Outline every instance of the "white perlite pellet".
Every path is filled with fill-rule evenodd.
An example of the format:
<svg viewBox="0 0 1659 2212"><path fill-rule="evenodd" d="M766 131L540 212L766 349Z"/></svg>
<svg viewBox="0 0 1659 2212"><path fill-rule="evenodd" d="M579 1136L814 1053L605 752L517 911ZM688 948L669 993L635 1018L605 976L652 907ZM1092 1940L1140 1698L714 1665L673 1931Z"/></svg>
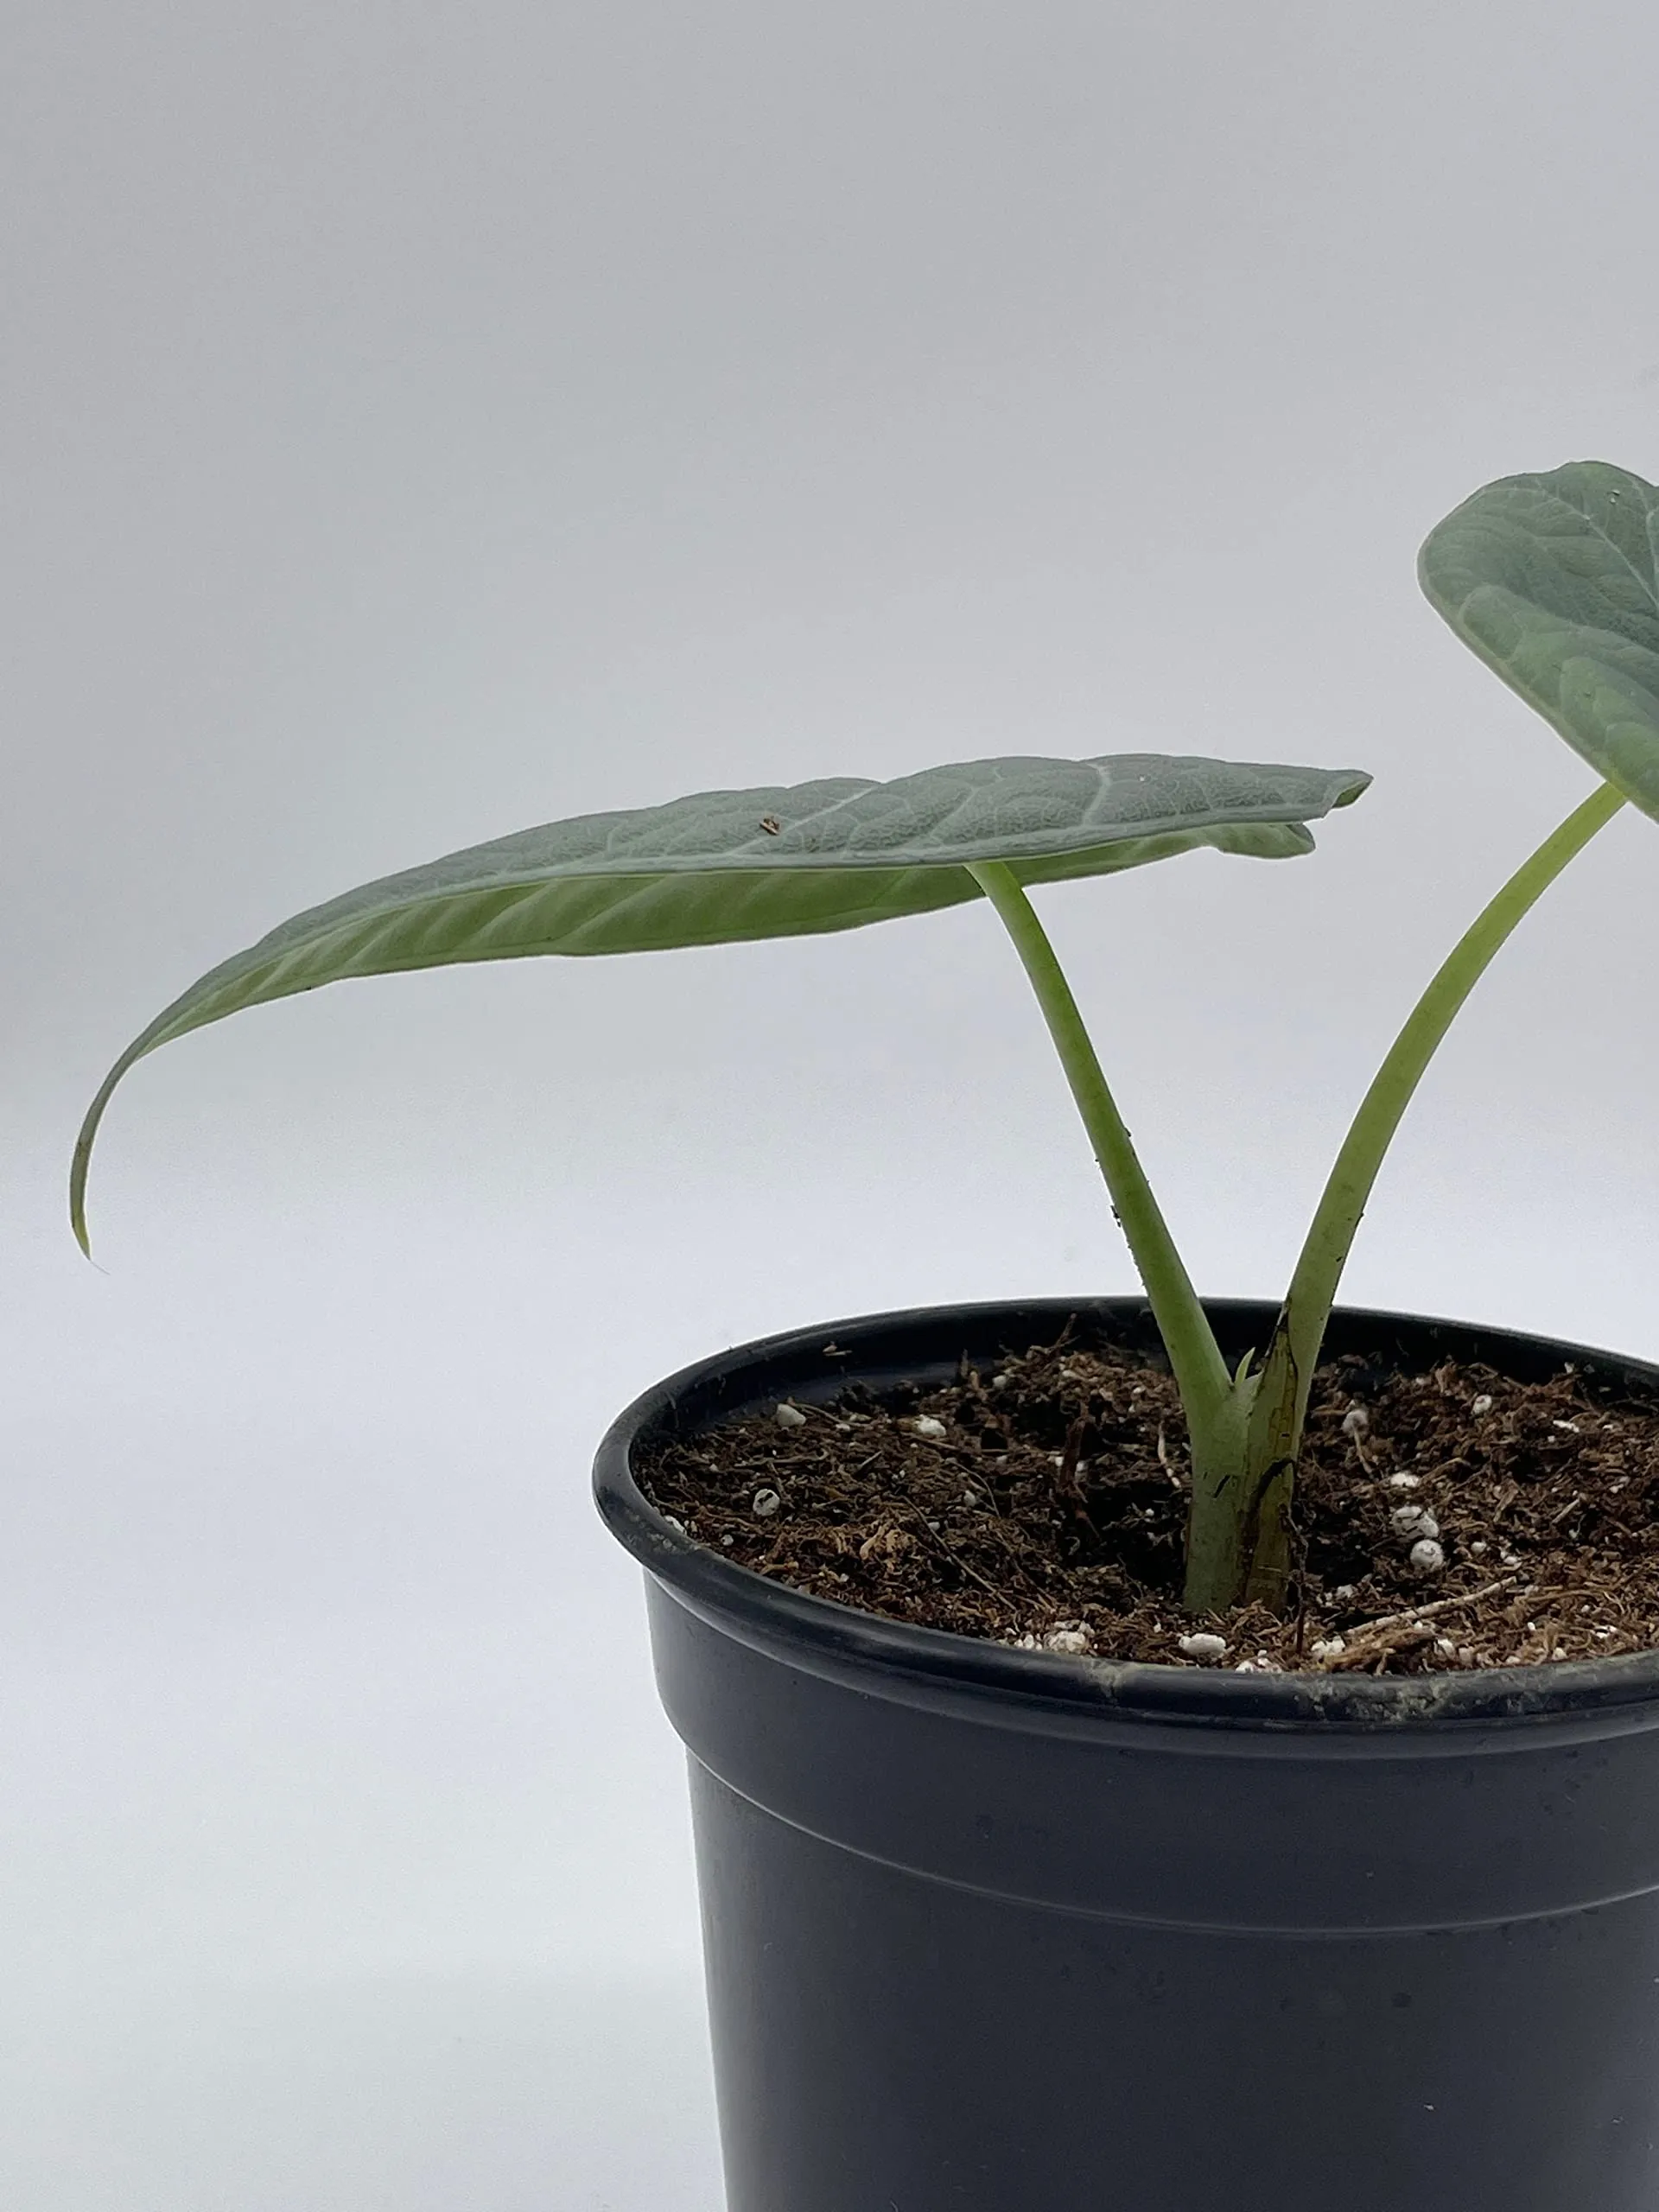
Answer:
<svg viewBox="0 0 1659 2212"><path fill-rule="evenodd" d="M1408 1563L1414 1573L1426 1578L1437 1576L1443 1571L1446 1562L1444 1550L1439 1542L1431 1539L1422 1539L1413 1545L1408 1554Z"/></svg>
<svg viewBox="0 0 1659 2212"><path fill-rule="evenodd" d="M1391 1526L1398 1535L1432 1540L1440 1536L1440 1531L1436 1517L1425 1507L1407 1505L1395 1509L1390 1515Z"/></svg>
<svg viewBox="0 0 1659 2212"><path fill-rule="evenodd" d="M1340 1427L1344 1435L1354 1439L1363 1436L1370 1427L1369 1414L1363 1405L1356 1403L1351 1406L1343 1417Z"/></svg>
<svg viewBox="0 0 1659 2212"><path fill-rule="evenodd" d="M1093 1640L1087 1627L1063 1625L1050 1630L1045 1639L1046 1647L1056 1653L1076 1655L1087 1653Z"/></svg>
<svg viewBox="0 0 1659 2212"><path fill-rule="evenodd" d="M1225 1637L1215 1633L1200 1631L1183 1636L1179 1639L1179 1649L1187 1657L1205 1662L1217 1660L1224 1656L1227 1648Z"/></svg>
<svg viewBox="0 0 1659 2212"><path fill-rule="evenodd" d="M806 1424L806 1416L799 1408L785 1401L778 1404L775 1409L774 1419L779 1427L787 1429L799 1428Z"/></svg>
<svg viewBox="0 0 1659 2212"><path fill-rule="evenodd" d="M1421 1478L1414 1473L1400 1472L1386 1478L1386 1486L1392 1490L1404 1491L1414 1491L1421 1487Z"/></svg>
<svg viewBox="0 0 1659 2212"><path fill-rule="evenodd" d="M916 1435L931 1439L944 1438L947 1433L945 1424L936 1417L930 1415L919 1415L908 1424Z"/></svg>
<svg viewBox="0 0 1659 2212"><path fill-rule="evenodd" d="M1491 1394L1480 1393L1474 1397L1471 1404L1471 1413L1475 1419L1482 1418L1492 1409L1494 1400Z"/></svg>
<svg viewBox="0 0 1659 2212"><path fill-rule="evenodd" d="M768 1518L775 1516L780 1510L782 1503L781 1496L774 1488L761 1488L755 1492L752 1500L752 1510L758 1517Z"/></svg>

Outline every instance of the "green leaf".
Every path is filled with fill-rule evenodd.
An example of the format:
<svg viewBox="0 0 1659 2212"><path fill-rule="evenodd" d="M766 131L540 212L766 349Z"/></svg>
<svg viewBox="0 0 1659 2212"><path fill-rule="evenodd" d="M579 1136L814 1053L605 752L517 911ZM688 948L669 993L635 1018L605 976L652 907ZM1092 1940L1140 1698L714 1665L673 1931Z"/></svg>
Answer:
<svg viewBox="0 0 1659 2212"><path fill-rule="evenodd" d="M1261 857L1291 857L1313 847L1304 823L1357 798L1370 779L1361 772L1127 754L1079 761L1014 757L949 766L883 784L857 778L692 796L658 807L581 817L475 846L360 887L296 917L200 979L143 1031L118 1061L91 1107L75 1148L71 1217L85 1246L84 1189L92 1138L115 1084L136 1061L170 1040L245 1007L351 977L502 958L635 951L837 931L942 907L982 896L964 863L994 858L1008 863L1025 884L1112 872L1205 845Z"/></svg>
<svg viewBox="0 0 1659 2212"><path fill-rule="evenodd" d="M1433 531L1420 553L1419 576L1432 603L1465 641L1605 778L1647 813L1659 817L1659 489L1629 472L1601 462L1580 462L1547 473L1502 479L1476 493Z"/></svg>

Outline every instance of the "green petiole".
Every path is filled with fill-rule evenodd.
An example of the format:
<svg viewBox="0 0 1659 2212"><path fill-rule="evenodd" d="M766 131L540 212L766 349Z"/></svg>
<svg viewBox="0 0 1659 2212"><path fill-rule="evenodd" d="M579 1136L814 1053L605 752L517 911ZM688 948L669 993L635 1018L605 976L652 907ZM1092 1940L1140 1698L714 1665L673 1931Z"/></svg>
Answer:
<svg viewBox="0 0 1659 2212"><path fill-rule="evenodd" d="M1520 921L1570 862L1626 803L1621 791L1605 783L1574 810L1504 884L1448 955L1407 1019L1363 1099L1332 1169L1298 1260L1257 1388L1251 1422L1252 1457L1264 1463L1299 1446L1314 1369L1340 1279L1382 1163L1406 1109L1435 1052L1479 979Z"/></svg>
<svg viewBox="0 0 1659 2212"><path fill-rule="evenodd" d="M969 863L967 871L982 887L1008 932L1033 988L1147 1294L1193 1431L1222 1414L1233 1391L1233 1381L1114 1099L1071 990L1039 918L1011 868L1000 861Z"/></svg>

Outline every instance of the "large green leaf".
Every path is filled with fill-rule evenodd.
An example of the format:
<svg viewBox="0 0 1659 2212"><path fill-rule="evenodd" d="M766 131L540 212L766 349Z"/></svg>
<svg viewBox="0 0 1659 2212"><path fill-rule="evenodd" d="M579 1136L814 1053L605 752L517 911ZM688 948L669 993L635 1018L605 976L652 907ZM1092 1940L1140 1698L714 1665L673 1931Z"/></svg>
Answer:
<svg viewBox="0 0 1659 2212"><path fill-rule="evenodd" d="M1659 817L1659 489L1626 470L1598 461L1497 480L1478 492L1439 524L1422 546L1418 571L1426 594L1454 630L1604 777L1644 811Z"/></svg>
<svg viewBox="0 0 1659 2212"><path fill-rule="evenodd" d="M1363 772L1126 754L1079 761L1008 757L940 767L887 783L843 778L795 786L699 793L659 807L581 817L481 844L365 886L291 919L200 979L144 1030L118 1061L92 1105L75 1150L71 1210L84 1244L84 1184L93 1136L111 1091L130 1066L161 1045L245 1007L354 976L543 954L597 955L838 931L945 906L982 895L965 863L1002 860L1027 883L1103 874L1205 845L1261 857L1288 857L1312 849L1306 822L1357 798L1370 779Z"/></svg>

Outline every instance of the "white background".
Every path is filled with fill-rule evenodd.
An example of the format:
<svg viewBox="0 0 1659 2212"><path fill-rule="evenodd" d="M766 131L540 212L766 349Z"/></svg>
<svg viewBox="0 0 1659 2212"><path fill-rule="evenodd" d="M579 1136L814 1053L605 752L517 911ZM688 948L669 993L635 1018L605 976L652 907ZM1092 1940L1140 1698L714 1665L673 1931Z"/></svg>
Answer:
<svg viewBox="0 0 1659 2212"><path fill-rule="evenodd" d="M1594 455L1659 476L1654 17L1646 2L1084 3L379 0L11 0L0 49L5 698L0 1136L0 2202L26 2212L714 2212L719 2202L679 1757L651 1690L637 1579L588 1505L590 1447L614 1410L663 1371L746 1335L906 1302L1130 1287L1132 1278L1018 969L983 907L841 938L607 963L532 963L340 988L199 1034L144 1065L116 1102L93 1179L96 1271L69 1243L61 1186L79 1112L116 1051L179 987L286 914L367 877L537 821L715 785L908 770L988 753L1158 749L1368 766L1377 785L1294 866L1197 857L1042 901L1195 1274L1212 1292L1276 1294L1345 1116L1421 982L1500 878L1590 786L1589 772L1459 648L1415 594L1414 550L1438 516L1491 476ZM1550 897L1484 985L1413 1110L1357 1249L1347 1294L1658 1353L1659 827L1623 817Z"/></svg>

